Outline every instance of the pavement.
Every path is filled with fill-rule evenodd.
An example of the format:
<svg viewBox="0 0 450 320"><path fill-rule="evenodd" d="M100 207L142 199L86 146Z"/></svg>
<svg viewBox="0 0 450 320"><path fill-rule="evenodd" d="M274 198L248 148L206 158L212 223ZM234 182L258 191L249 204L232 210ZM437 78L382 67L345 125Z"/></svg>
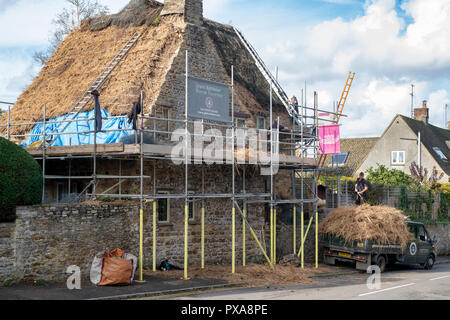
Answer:
<svg viewBox="0 0 450 320"><path fill-rule="evenodd" d="M229 283L223 280L215 279L192 279L187 281L180 279L172 279L165 277L145 276L146 283L134 283L130 286L120 286L98 287L88 282L83 282L80 290L68 290L65 283L49 283L39 284L21 283L6 287L0 287L0 300L95 300L128 299L160 299L167 297L189 296L189 298L207 299L211 297L217 297L207 292L223 292L222 297L232 297L237 294L241 300L240 294L257 293L264 295L268 288L236 289L246 287L246 283ZM357 271L352 267L338 268L332 273L319 273L314 276L316 283L302 286L269 286L269 293L273 290L277 291L287 289L307 293L307 290L342 287L350 285L364 285L368 275ZM419 274L429 274L430 272L422 272L418 269L411 268L406 270L388 272L385 280L396 282L409 277L408 272L415 270ZM438 257L434 271L441 272L446 269L450 276L450 257ZM295 299L308 299L307 296L297 294ZM337 298L342 297L342 292L339 296L337 289ZM259 301L258 294L253 298ZM312 295L316 298L320 298L320 295ZM442 283L436 280L435 284ZM203 294L192 296L202 292ZM280 299L285 296L279 295ZM227 296L227 292L232 296ZM449 287L450 282L446 285Z"/></svg>

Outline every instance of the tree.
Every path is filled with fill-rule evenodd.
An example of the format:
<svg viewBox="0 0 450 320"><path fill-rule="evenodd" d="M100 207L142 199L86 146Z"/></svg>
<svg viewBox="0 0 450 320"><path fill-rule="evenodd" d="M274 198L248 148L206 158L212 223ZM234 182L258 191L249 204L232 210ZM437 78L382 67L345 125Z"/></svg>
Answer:
<svg viewBox="0 0 450 320"><path fill-rule="evenodd" d="M99 17L109 14L109 7L99 4L97 0L65 0L69 5L60 12L52 22L56 29L50 37L49 39L50 45L46 50L35 52L32 58L41 65L45 65L50 58L52 54L58 47L67 35L80 27L83 21L87 19Z"/></svg>
<svg viewBox="0 0 450 320"><path fill-rule="evenodd" d="M37 162L27 151L13 143L3 138L0 138L0 222L10 222L14 220L15 216L15 207L19 205L32 205L41 203L42 198L43 180L40 166Z"/></svg>
<svg viewBox="0 0 450 320"><path fill-rule="evenodd" d="M439 174L439 173L435 166L433 168L430 173L428 169L418 165L416 162L412 162L411 166L410 167L411 175L414 181L417 185L422 185L428 188L433 188L436 183L444 177L444 173L443 172Z"/></svg>
<svg viewBox="0 0 450 320"><path fill-rule="evenodd" d="M367 178L371 183L383 185L409 187L414 184L414 182L411 176L407 174L402 171L395 169L390 169L383 165L379 165L375 169L372 167L367 170L368 175Z"/></svg>

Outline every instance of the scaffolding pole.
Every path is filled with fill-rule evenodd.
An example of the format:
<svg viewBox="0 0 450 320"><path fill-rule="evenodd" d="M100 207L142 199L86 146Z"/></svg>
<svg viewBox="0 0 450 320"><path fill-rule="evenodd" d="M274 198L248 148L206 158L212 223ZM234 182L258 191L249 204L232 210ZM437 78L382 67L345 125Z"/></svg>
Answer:
<svg viewBox="0 0 450 320"><path fill-rule="evenodd" d="M188 280L188 227L189 217L188 219L189 214L188 195L188 146L189 148L188 139L188 102L189 68L189 59L188 50L186 50L186 64L185 69L186 67L185 100L185 217L184 240L184 280Z"/></svg>
<svg viewBox="0 0 450 320"><path fill-rule="evenodd" d="M232 186L232 274L235 274L236 270L236 218L235 197L235 163L234 159L235 153L235 125L234 120L235 122L234 111L234 66L231 66L231 74L232 104L232 121L231 125L232 131Z"/></svg>
<svg viewBox="0 0 450 320"><path fill-rule="evenodd" d="M314 204L315 224L315 266L317 270L319 267L318 254L319 256L319 222L318 205L316 200ZM314 92L314 104L316 124L316 131L315 148L315 152L316 162L318 159L318 152L319 144L318 146L319 136L319 130L318 107L318 97L317 92ZM313 198L317 199L317 188L318 170L314 171L313 192Z"/></svg>
<svg viewBox="0 0 450 320"><path fill-rule="evenodd" d="M10 113L11 113L10 110L10 105L8 105L8 113L7 117L8 115L7 124L7 138L9 142L10 139Z"/></svg>
<svg viewBox="0 0 450 320"><path fill-rule="evenodd" d="M242 228L242 238L243 236L242 243L243 250L242 257L242 262L244 268L246 265L246 225L245 220L247 216L247 205L245 201L243 201L243 209ZM246 167L244 164L243 169L243 193L246 193Z"/></svg>
<svg viewBox="0 0 450 320"><path fill-rule="evenodd" d="M205 202L204 198L202 198L201 203L202 206L201 211L201 269L205 269ZM202 189L201 191L203 196L205 193L205 168L203 164L202 165ZM202 119L202 124L201 131L202 129L202 134L204 134L204 119Z"/></svg>
<svg viewBox="0 0 450 320"><path fill-rule="evenodd" d="M45 202L45 186L46 180L45 182L46 170L46 105L44 105L44 109L43 114L44 115L43 122L43 136L44 134L43 143L43 150L42 148L43 156L43 161L42 159L43 167L43 181L42 200L43 205Z"/></svg>
<svg viewBox="0 0 450 320"><path fill-rule="evenodd" d="M144 283L145 281L143 277L143 272L144 254L143 250L144 242L144 167L143 144L144 126L143 107L143 93L141 90L140 97L141 106L140 127L140 211L139 209L140 222L139 226L140 232L140 238L139 261L139 278L138 283ZM153 248L155 245L153 243Z"/></svg>

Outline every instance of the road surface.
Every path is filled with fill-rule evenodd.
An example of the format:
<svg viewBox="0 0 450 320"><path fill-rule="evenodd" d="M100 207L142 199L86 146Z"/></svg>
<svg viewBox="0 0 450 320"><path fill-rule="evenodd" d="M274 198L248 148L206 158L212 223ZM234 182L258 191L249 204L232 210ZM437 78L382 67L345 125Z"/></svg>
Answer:
<svg viewBox="0 0 450 320"><path fill-rule="evenodd" d="M381 274L381 287L368 289L367 282L369 275L361 273L330 278L318 279L316 284L299 286L285 286L265 288L249 288L218 292L211 292L180 297L172 297L168 299L187 300L450 300L450 264L435 265L432 271L417 268L399 267Z"/></svg>

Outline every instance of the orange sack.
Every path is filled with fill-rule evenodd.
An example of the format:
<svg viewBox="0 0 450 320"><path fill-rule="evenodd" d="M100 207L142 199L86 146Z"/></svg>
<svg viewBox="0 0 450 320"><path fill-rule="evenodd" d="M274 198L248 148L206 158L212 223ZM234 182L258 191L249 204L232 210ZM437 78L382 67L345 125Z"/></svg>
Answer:
<svg viewBox="0 0 450 320"><path fill-rule="evenodd" d="M126 260L124 257L124 253L121 249L117 249L109 253L105 252L103 260L102 275L101 282L97 285L101 286L116 285L130 285L133 272L133 260Z"/></svg>

